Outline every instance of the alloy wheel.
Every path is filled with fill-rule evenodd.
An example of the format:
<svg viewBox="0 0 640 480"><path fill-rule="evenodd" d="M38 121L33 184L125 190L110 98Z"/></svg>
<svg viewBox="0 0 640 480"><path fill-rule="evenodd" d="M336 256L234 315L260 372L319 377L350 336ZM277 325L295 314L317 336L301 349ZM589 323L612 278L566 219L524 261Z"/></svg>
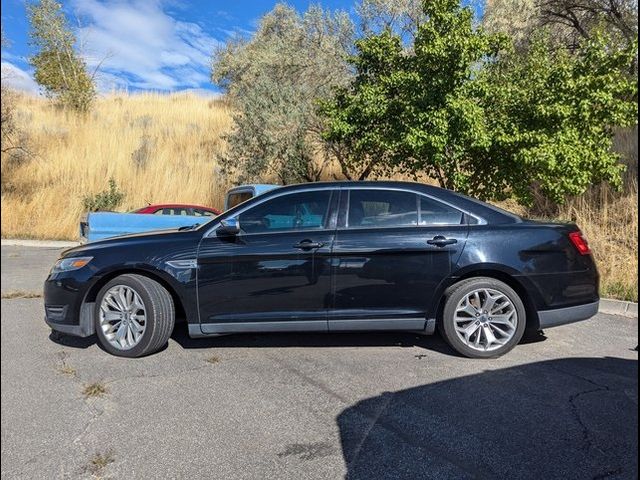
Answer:
<svg viewBox="0 0 640 480"><path fill-rule="evenodd" d="M466 294L457 304L454 316L454 325L457 336L467 346L475 350L485 352L497 350L508 343L515 335L518 324L518 317L516 309L510 299L503 293L497 290L488 288L481 288Z"/></svg>
<svg viewBox="0 0 640 480"><path fill-rule="evenodd" d="M143 336L147 325L145 306L139 294L131 287L124 285L115 285L106 292L101 301L99 316L100 327L105 338L112 346L120 350L129 350L138 344Z"/></svg>

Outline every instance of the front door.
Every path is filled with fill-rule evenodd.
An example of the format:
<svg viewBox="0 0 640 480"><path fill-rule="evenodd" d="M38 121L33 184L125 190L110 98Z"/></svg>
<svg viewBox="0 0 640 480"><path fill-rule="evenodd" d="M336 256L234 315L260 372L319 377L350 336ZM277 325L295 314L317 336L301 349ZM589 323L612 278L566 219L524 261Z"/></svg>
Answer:
<svg viewBox="0 0 640 480"><path fill-rule="evenodd" d="M333 267L335 278L332 309L329 315L329 330L371 330L376 329L421 330L425 328L426 316L432 304L434 292L442 280L447 277L462 252L468 233L465 215L454 208L430 198L408 191L365 188L343 190L338 226L333 252Z"/></svg>
<svg viewBox="0 0 640 480"><path fill-rule="evenodd" d="M219 237L214 232L201 241L198 257L198 300L202 333L218 333L260 331L285 331L290 330L327 331L327 312L330 293L331 275L329 257L336 229L331 225L332 197L337 203L337 196L330 189L283 194L247 208L236 215L241 231L237 236Z"/></svg>

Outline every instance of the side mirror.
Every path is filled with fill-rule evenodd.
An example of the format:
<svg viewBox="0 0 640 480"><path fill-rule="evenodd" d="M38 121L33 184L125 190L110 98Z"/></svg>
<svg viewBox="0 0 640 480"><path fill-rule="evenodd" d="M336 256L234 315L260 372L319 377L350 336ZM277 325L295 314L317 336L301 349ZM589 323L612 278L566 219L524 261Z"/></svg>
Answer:
<svg viewBox="0 0 640 480"><path fill-rule="evenodd" d="M240 225L238 219L233 217L221 221L220 226L216 230L216 236L226 237L238 235L240 232Z"/></svg>

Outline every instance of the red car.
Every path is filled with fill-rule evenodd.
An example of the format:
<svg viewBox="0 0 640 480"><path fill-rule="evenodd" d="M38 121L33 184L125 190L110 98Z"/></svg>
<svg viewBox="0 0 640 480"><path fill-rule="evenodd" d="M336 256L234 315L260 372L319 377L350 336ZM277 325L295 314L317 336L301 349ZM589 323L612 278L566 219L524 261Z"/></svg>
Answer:
<svg viewBox="0 0 640 480"><path fill-rule="evenodd" d="M130 213L144 214L167 215L181 215L204 216L217 216L222 212L214 208L199 205L177 204L157 204L155 205L149 205L132 212Z"/></svg>

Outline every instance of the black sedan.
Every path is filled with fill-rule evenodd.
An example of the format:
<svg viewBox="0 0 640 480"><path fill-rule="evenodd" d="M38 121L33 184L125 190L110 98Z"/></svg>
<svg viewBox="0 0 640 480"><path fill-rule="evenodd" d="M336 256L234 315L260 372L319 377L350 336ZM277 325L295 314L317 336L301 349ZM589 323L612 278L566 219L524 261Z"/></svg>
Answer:
<svg viewBox="0 0 640 480"><path fill-rule="evenodd" d="M44 285L46 322L55 331L81 336L95 335L107 352L134 358L157 351L168 341L177 318L186 320L192 338L250 332L278 332L411 331L429 335L438 328L450 345L464 356L484 358L499 356L514 348L527 329L534 331L589 318L598 311L598 274L587 242L576 225L531 221L457 193L417 183L383 182L337 182L295 185L279 188L254 198L197 227L118 237L69 249L57 261Z"/></svg>

